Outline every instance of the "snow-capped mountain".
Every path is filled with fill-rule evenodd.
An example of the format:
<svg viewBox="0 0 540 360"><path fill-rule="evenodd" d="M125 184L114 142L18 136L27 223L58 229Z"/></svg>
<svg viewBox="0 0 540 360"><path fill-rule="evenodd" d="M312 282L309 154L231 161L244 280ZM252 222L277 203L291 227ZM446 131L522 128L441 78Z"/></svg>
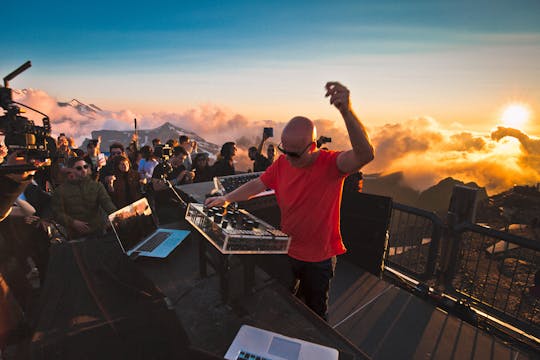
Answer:
<svg viewBox="0 0 540 360"><path fill-rule="evenodd" d="M77 109L80 114L94 119L93 114L102 113L103 111L102 109L97 106L93 104L87 105L76 99L72 99L71 101L67 102L58 102L59 107L63 107L70 106L76 109Z"/></svg>
<svg viewBox="0 0 540 360"><path fill-rule="evenodd" d="M210 154L216 154L219 150L219 146L209 142L204 139L197 134L189 130L184 129L166 122L162 125L153 129L144 129L138 130L139 142L140 146L147 145L151 145L152 139L159 138L163 144L170 139L178 139L180 135L185 135L189 136L191 140L195 140L198 144L198 152L206 152ZM101 147L102 151L108 151L109 145L116 142L127 145L131 142L131 139L134 132L133 130L98 130L96 131L92 131L91 136L95 139L101 136L102 140L102 144ZM85 149L88 139L83 144L81 148Z"/></svg>

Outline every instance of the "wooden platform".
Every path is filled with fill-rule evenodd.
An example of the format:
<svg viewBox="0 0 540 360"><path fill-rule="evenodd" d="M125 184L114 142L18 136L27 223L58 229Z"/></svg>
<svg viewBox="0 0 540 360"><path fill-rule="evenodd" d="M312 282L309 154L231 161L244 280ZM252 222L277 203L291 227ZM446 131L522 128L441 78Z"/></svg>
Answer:
<svg viewBox="0 0 540 360"><path fill-rule="evenodd" d="M394 285L379 279L368 273L361 273L353 284L340 294L334 294L330 310L329 322L331 326L374 359L524 359L535 358L530 354L526 354L510 347L501 341L461 320L442 311L426 301ZM350 265L342 262L336 274L355 271Z"/></svg>

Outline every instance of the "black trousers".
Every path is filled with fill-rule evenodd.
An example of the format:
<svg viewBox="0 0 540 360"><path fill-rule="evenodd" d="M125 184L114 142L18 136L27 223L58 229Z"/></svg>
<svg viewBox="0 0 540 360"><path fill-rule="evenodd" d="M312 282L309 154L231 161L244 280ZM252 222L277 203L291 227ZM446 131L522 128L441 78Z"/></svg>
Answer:
<svg viewBox="0 0 540 360"><path fill-rule="evenodd" d="M336 263L336 256L320 262L305 262L289 257L289 260L294 278L291 288L292 293L303 300L307 306L325 320L327 320L328 300L328 294L330 286L330 282L334 275Z"/></svg>

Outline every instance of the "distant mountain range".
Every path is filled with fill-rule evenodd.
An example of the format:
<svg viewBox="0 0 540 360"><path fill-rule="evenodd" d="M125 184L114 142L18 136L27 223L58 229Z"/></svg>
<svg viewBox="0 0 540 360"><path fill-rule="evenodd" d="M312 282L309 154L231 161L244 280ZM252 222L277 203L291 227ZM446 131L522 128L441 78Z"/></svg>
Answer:
<svg viewBox="0 0 540 360"><path fill-rule="evenodd" d="M184 129L167 122L162 125L153 129L138 130L139 142L139 146L150 145L153 138L160 138L162 143L164 143L170 139L178 139L180 135L186 135L190 137L190 139L196 141L198 145L198 151L207 153L213 155L219 151L220 147L217 145L207 141L195 133L191 131ZM101 147L102 151L107 151L110 145L115 142L121 143L126 146L130 143L134 132L133 130L98 130L91 133L92 139L96 139L101 135L102 142ZM85 149L89 139L85 139L81 148Z"/></svg>
<svg viewBox="0 0 540 360"><path fill-rule="evenodd" d="M442 217L446 215L453 189L457 185L470 187L479 189L478 198L479 203L487 201L488 197L486 190L473 182L467 183L449 177L442 180L435 185L423 191L418 191L405 184L403 172L397 172L386 175L366 175L364 179L363 192L391 197L393 201L407 205L435 212Z"/></svg>
<svg viewBox="0 0 540 360"><path fill-rule="evenodd" d="M476 216L476 222L488 224L497 228L513 224L527 224L534 231L536 238L540 239L540 184L533 186L516 186L501 193L489 196L484 188L473 182L467 183L448 177L423 191L417 191L405 184L403 172L396 172L387 175L371 174L364 176L363 192L390 197L396 202L436 213L439 218L446 219L452 193L455 186L464 186L479 189Z"/></svg>
<svg viewBox="0 0 540 360"><path fill-rule="evenodd" d="M217 145L207 141L194 132L174 125L167 122L153 129L138 129L139 146L150 145L153 138L159 138L163 144L170 139L178 139L180 135L185 135L189 136L191 140L195 140L198 144L198 151L207 153L213 156L221 149ZM102 140L101 147L102 151L108 151L109 146L113 143L117 142L127 146L131 141L134 131L132 130L97 130L91 132L91 139L97 139L100 135ZM86 104L76 99L67 102L58 102L58 106L63 107L71 107L75 109L82 115L90 119L95 119L95 116L105 111L93 104ZM85 150L89 140L87 137L82 143L81 148Z"/></svg>

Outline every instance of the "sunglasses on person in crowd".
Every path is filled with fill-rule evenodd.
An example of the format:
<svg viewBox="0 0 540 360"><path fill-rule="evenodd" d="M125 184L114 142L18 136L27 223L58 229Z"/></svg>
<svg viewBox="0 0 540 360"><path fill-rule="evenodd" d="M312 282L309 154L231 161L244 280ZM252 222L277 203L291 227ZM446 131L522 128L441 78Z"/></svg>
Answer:
<svg viewBox="0 0 540 360"><path fill-rule="evenodd" d="M281 146L282 144L280 143L277 147L279 151L288 156L294 158L300 158L311 145L313 143L309 143L300 153L287 151L282 148Z"/></svg>
<svg viewBox="0 0 540 360"><path fill-rule="evenodd" d="M120 155L123 153L120 151L114 151L109 154L113 155Z"/></svg>
<svg viewBox="0 0 540 360"><path fill-rule="evenodd" d="M79 171L82 171L84 169L88 169L89 167L90 166L86 164L82 166L76 166L75 169Z"/></svg>

